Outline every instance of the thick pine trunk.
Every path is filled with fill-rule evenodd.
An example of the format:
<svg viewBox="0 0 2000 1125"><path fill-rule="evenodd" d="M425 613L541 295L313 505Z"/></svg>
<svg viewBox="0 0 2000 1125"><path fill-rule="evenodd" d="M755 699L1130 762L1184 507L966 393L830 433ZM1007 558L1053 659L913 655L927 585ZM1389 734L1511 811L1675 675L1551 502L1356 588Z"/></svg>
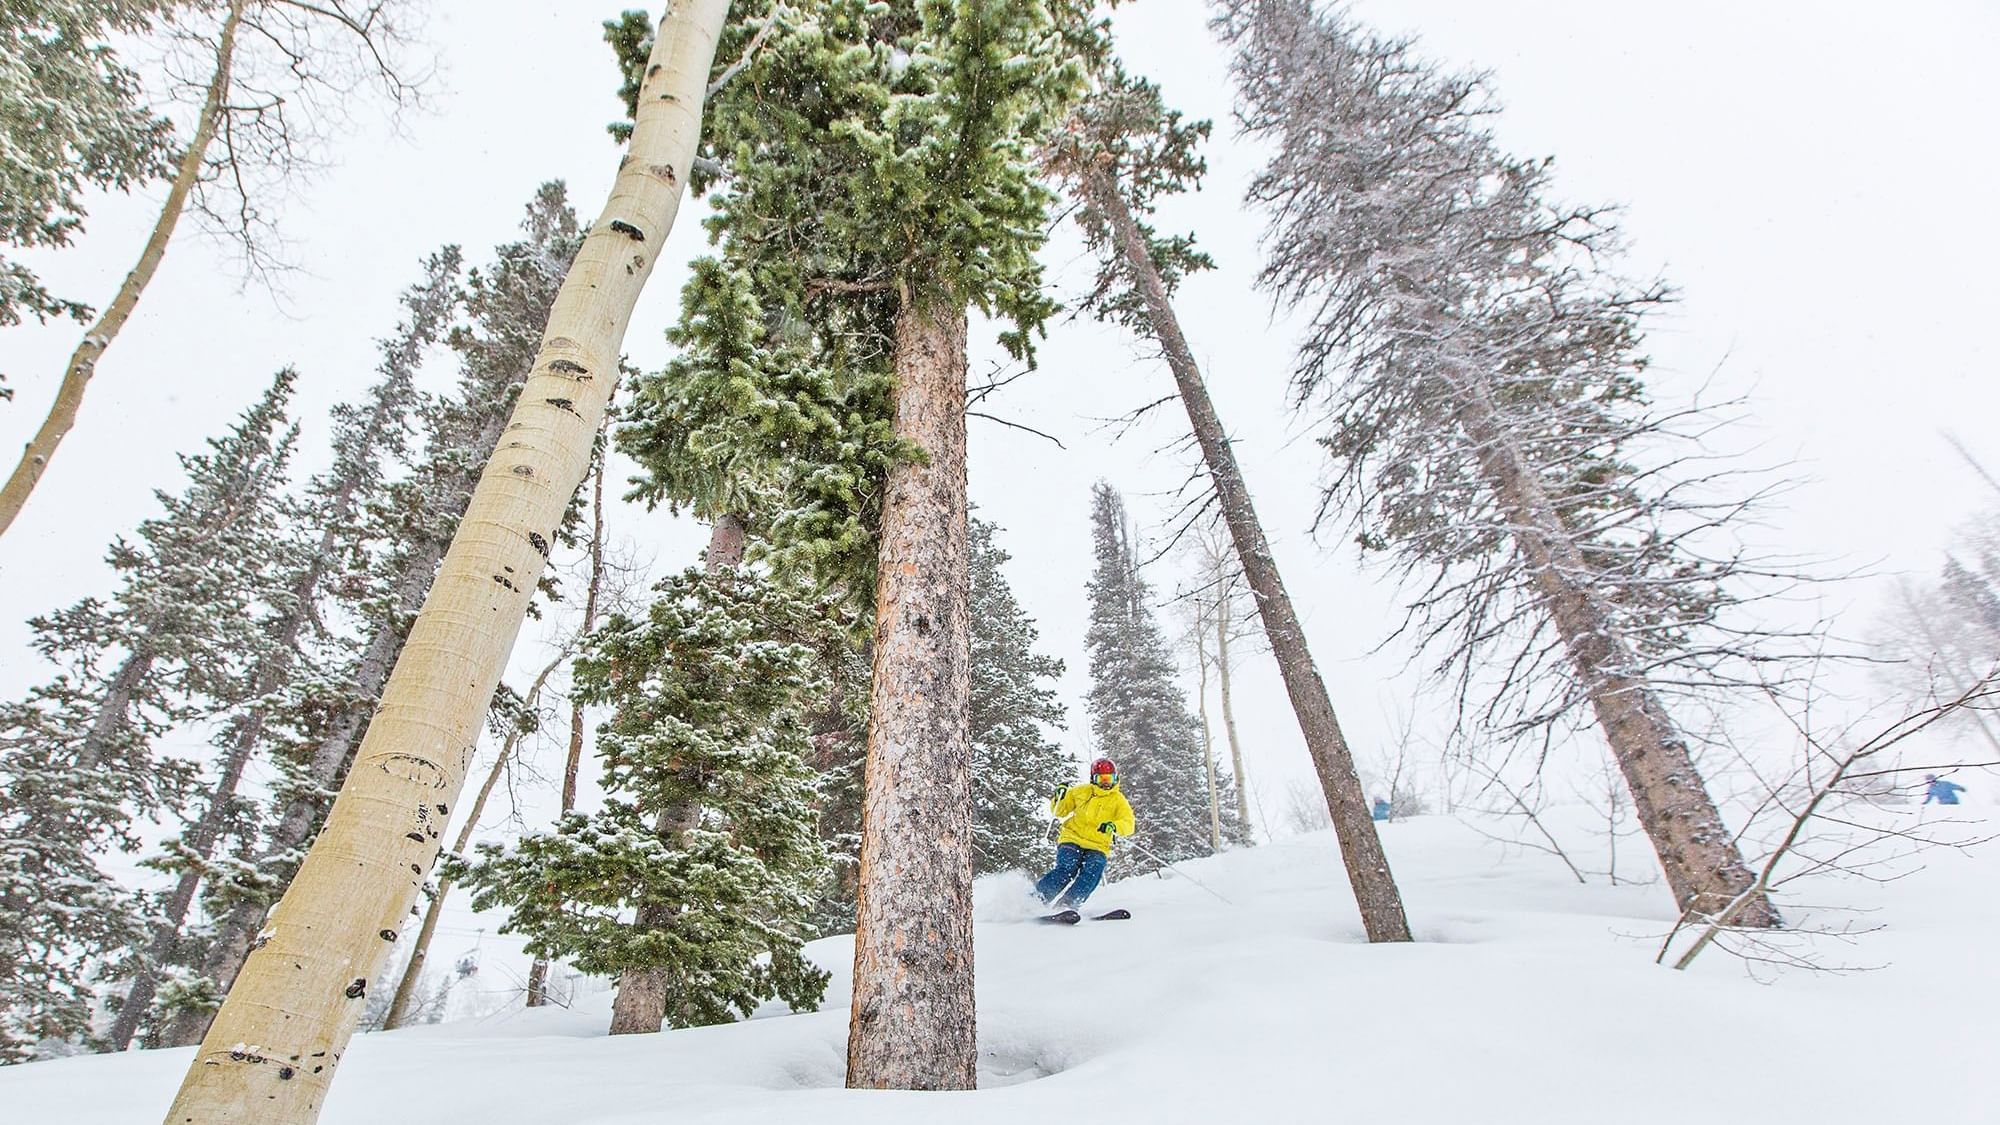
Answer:
<svg viewBox="0 0 2000 1125"><path fill-rule="evenodd" d="M439 850L441 827L462 788L473 745L539 579L557 525L587 470L629 318L672 225L698 137L703 96L728 0L688 0L663 19L639 95L635 129L607 206L584 243L555 301L536 362L497 451L486 466L327 821L208 1031L166 1119L168 1123L298 1125L316 1120L328 1086L366 1005L366 983L377 976Z"/></svg>
<svg viewBox="0 0 2000 1125"><path fill-rule="evenodd" d="M231 0L220 29L215 54L215 67L188 147L181 156L160 213L137 262L109 304L73 352L47 417L24 449L21 459L4 485L0 485L0 535L4 535L21 510L64 437L74 425L86 390L100 359L124 327L157 270L204 165L205 154L217 131L218 120L226 111L236 38L246 0Z"/></svg>
<svg viewBox="0 0 2000 1125"><path fill-rule="evenodd" d="M1113 180L1103 169L1092 169L1087 186L1091 203L1108 221L1118 252L1145 303L1155 337L1162 346L1211 476L1228 527L1323 790L1341 853L1369 941L1411 941L1408 922L1348 747L1228 441L1143 238Z"/></svg>
<svg viewBox="0 0 2000 1125"><path fill-rule="evenodd" d="M1678 905L1687 916L1714 917L1755 882L1694 764L1686 742L1651 686L1630 671L1639 664L1591 583L1592 572L1562 516L1503 428L1485 383L1475 375L1454 376L1460 420L1475 446L1481 468L1507 519L1517 548L1522 552L1633 797L1636 815L1651 841ZM1756 893L1735 915L1736 925L1775 928L1781 920L1766 894Z"/></svg>
<svg viewBox="0 0 2000 1125"><path fill-rule="evenodd" d="M1230 675L1229 632L1232 624L1229 602L1225 601L1218 606L1217 623L1217 650L1218 688L1224 728L1231 755L1239 822L1247 836L1251 822L1248 801L1248 783L1243 762L1239 737L1233 713Z"/></svg>
<svg viewBox="0 0 2000 1125"><path fill-rule="evenodd" d="M668 979L664 969L640 968L621 972L614 998L610 1035L657 1033L664 1025L669 998ZM704 562L705 573L710 579L736 569L742 563L747 543L747 527L744 515L729 512L715 520ZM700 823L702 808L696 801L679 801L660 811L654 828L662 838L677 841ZM671 907L649 906L640 909L634 923L642 929L669 928L673 925L673 911Z"/></svg>
<svg viewBox="0 0 2000 1125"><path fill-rule="evenodd" d="M966 323L963 309L914 304L907 296L896 323L895 434L923 451L923 461L896 464L887 475L881 519L871 702L864 785L853 990L847 1060L848 1087L958 1091L976 1087L976 1036L972 922L973 828L971 780L966 463Z"/></svg>

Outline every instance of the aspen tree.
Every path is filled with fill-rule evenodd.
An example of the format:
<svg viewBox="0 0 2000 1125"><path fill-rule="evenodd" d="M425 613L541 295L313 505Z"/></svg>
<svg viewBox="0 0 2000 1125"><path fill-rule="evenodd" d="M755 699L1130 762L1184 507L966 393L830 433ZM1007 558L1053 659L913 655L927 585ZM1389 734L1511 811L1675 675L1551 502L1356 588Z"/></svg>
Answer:
<svg viewBox="0 0 2000 1125"><path fill-rule="evenodd" d="M439 850L443 823L461 790L474 742L547 558L554 533L583 477L617 369L625 328L672 226L697 143L709 71L728 6L726 0L689 0L663 17L638 99L635 132L605 209L573 263L553 309L536 364L384 689L383 699L323 830L216 1016L165 1119L173 1125L251 1122L297 1125L313 1121L365 1005L367 982L376 978Z"/></svg>
<svg viewBox="0 0 2000 1125"><path fill-rule="evenodd" d="M336 130L332 114L314 112L330 86L351 90L373 83L398 107L418 96L421 82L404 74L402 10L417 0L364 0L346 9L285 0L228 0L215 4L122 4L128 9L173 7L220 14L213 30L189 13L168 25L175 34L198 43L214 62L200 93L189 142L177 159L165 198L132 269L73 350L46 415L0 490L0 537L10 528L79 415L86 389L148 289L183 217L191 211L234 244L250 274L266 273L273 264L271 207L257 194L310 173L313 163L305 157ZM9 271L0 267L0 289L9 288Z"/></svg>

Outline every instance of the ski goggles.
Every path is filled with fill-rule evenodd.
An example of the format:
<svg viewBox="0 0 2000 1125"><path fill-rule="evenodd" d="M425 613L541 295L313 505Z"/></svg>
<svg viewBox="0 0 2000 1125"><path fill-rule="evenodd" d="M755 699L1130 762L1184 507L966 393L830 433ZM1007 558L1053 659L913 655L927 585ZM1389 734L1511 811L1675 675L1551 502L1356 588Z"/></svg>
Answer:
<svg viewBox="0 0 2000 1125"><path fill-rule="evenodd" d="M1119 775L1114 771L1094 773L1091 779L1093 784L1101 786L1116 784Z"/></svg>

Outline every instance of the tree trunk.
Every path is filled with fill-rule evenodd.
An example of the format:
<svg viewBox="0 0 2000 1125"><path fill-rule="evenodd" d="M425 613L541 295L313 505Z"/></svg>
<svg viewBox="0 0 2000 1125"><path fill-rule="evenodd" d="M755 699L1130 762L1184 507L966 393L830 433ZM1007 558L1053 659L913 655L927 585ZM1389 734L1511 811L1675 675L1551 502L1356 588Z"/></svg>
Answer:
<svg viewBox="0 0 2000 1125"><path fill-rule="evenodd" d="M669 982L663 969L643 968L621 972L617 985L609 1034L648 1034L660 1031L665 1021ZM712 578L740 567L747 547L747 523L744 514L726 513L715 520L704 560L705 574ZM697 802L680 800L659 811L654 830L664 839L677 842L699 823L702 810ZM650 905L640 909L634 924L641 929L667 928L673 924L672 907Z"/></svg>
<svg viewBox="0 0 2000 1125"><path fill-rule="evenodd" d="M170 1123L300 1125L315 1120L331 1078L365 1007L366 983L378 974L438 852L441 826L462 787L472 748L538 581L554 531L587 470L629 318L673 222L698 137L703 96L728 0L689 0L662 19L639 96L635 130L604 213L588 235L555 300L538 357L498 450L486 466L327 821L208 1031L166 1119Z"/></svg>
<svg viewBox="0 0 2000 1125"><path fill-rule="evenodd" d="M600 456L593 473L593 527L590 542L590 571L579 637L587 636L595 627L603 574L603 508L605 471L609 453L608 449ZM572 691L569 737L560 797L559 819L574 810L585 730L583 706ZM538 956L533 962L527 981L525 1007L544 1006L547 1002L546 992L549 961Z"/></svg>
<svg viewBox="0 0 2000 1125"><path fill-rule="evenodd" d="M1506 516L1516 545L1523 554L1634 799L1635 814L1654 847L1676 901L1685 914L1713 916L1753 886L1754 879L1696 769L1686 743L1652 687L1631 671L1639 663L1590 583L1592 573L1564 519L1505 432L1484 381L1475 374L1446 373L1458 398L1460 422L1475 445L1480 465ZM1738 925L1776 927L1781 919L1766 895L1759 891L1737 912Z"/></svg>
<svg viewBox="0 0 2000 1125"><path fill-rule="evenodd" d="M224 761L223 770L203 814L182 844L196 862L180 873L171 894L162 906L162 916L107 1036L110 1051L122 1051L130 1044L149 1012L157 992L160 967L172 954L181 934L181 927L193 903L203 875L202 864L210 858L256 742L254 735L235 739ZM261 728L261 712L252 712L241 726Z"/></svg>
<svg viewBox="0 0 2000 1125"><path fill-rule="evenodd" d="M972 923L973 829L971 780L966 465L965 311L915 304L906 291L896 324L894 434L924 451L922 462L899 462L888 471L882 506L870 714L864 784L853 989L847 1060L847 1087L930 1090L975 1089L977 1057Z"/></svg>
<svg viewBox="0 0 2000 1125"><path fill-rule="evenodd" d="M47 417L26 446L19 462L0 491L0 535L4 535L20 512L64 437L75 423L86 388L103 353L122 330L157 270L204 164L205 153L216 132L218 120L226 110L236 36L246 0L231 0L217 40L214 70L191 141L181 157L162 208L136 265L127 275L113 299L74 350Z"/></svg>
<svg viewBox="0 0 2000 1125"><path fill-rule="evenodd" d="M446 899L453 885L449 879L441 877L424 915L417 938L383 1024L384 1030L404 1027L413 1015L428 950ZM452 849L455 854L463 854L469 846L488 800L526 733L517 727L507 735L467 814ZM550 677L570 656L570 646L564 646L536 676L523 698L524 711L534 711Z"/></svg>
<svg viewBox="0 0 2000 1125"><path fill-rule="evenodd" d="M436 540L411 544L395 583L395 600L391 618L376 627L352 677L353 697L320 739L307 763L305 779L312 788L291 794L268 835L256 865L261 870L281 869L292 864L291 857L310 842L321 823L326 808L322 794L340 788L355 756L364 727L375 710L391 668L409 633L408 624L421 607L426 591L449 544ZM269 903L249 898L234 905L218 924L201 971L226 993L231 987L269 913ZM177 1015L164 1038L169 1046L192 1046L204 1039L214 1013L196 1010ZM487 419L475 440L474 450L484 457L492 455L505 420L497 415ZM468 476L463 491L468 495L478 482Z"/></svg>
<svg viewBox="0 0 2000 1125"><path fill-rule="evenodd" d="M1208 706L1208 658L1205 645L1205 623L1198 614L1193 632L1196 642L1199 683L1198 695L1209 812L1209 829L1211 854L1219 853L1222 849L1220 826L1219 797L1212 732Z"/></svg>
<svg viewBox="0 0 2000 1125"><path fill-rule="evenodd" d="M1237 729L1233 714L1230 674L1229 631L1233 624L1229 600L1225 599L1218 604L1217 627L1218 654L1217 659L1219 695L1224 727L1231 754L1239 816L1247 838L1251 822L1248 801L1248 786Z"/></svg>
<svg viewBox="0 0 2000 1125"><path fill-rule="evenodd" d="M260 700L288 681L297 652L298 639L313 613L328 561L332 560L356 507L362 482L352 474L338 481L326 509L321 535L306 567L290 590L292 609L280 624L269 653L261 662L253 684ZM173 950L204 874L197 863L180 876L108 1037L113 1051L126 1049L156 995L159 967ZM185 844L196 861L207 862L220 835L220 828L246 767L262 737L269 713L259 704L235 726L223 770L202 818ZM386 400L377 400L360 435L360 448L347 451L348 463L358 468L373 463L374 447L397 413ZM411 328L390 360L408 366L416 363L421 342L436 338L435 322L415 313Z"/></svg>
<svg viewBox="0 0 2000 1125"><path fill-rule="evenodd" d="M1118 251L1146 306L1150 324L1165 353L1218 496L1229 529L1317 773L1364 926L1371 942L1412 940L1403 905L1363 793L1351 753L1311 654L1230 446L1145 243L1114 181L1101 167L1090 171L1086 191L1109 223Z"/></svg>

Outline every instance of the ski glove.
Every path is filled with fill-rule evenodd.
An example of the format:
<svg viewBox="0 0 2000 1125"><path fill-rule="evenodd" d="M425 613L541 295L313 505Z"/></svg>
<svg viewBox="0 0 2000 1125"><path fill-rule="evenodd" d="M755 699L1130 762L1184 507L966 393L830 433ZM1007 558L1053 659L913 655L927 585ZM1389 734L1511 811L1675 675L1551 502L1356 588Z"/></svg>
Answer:
<svg viewBox="0 0 2000 1125"><path fill-rule="evenodd" d="M1098 826L1098 831L1109 836L1116 836L1115 823L1106 821L1102 823Z"/></svg>
<svg viewBox="0 0 2000 1125"><path fill-rule="evenodd" d="M1068 791L1068 785L1058 784L1054 789L1051 796L1051 802L1059 801L1065 796Z"/></svg>

